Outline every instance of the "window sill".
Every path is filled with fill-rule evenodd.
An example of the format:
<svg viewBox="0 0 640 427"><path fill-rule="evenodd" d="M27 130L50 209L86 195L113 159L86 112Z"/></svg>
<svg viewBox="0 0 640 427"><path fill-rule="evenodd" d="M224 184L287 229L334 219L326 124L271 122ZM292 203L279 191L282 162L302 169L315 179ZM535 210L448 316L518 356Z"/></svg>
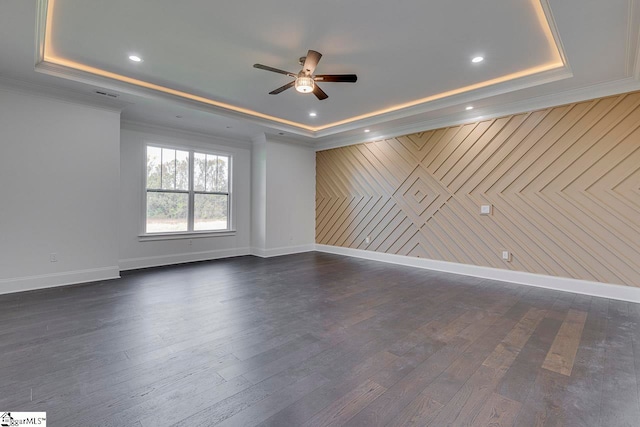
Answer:
<svg viewBox="0 0 640 427"><path fill-rule="evenodd" d="M235 236L237 230L223 230L219 231L212 231L190 232L164 233L142 234L138 235L138 240L141 242L151 241L174 240L187 239L216 237Z"/></svg>

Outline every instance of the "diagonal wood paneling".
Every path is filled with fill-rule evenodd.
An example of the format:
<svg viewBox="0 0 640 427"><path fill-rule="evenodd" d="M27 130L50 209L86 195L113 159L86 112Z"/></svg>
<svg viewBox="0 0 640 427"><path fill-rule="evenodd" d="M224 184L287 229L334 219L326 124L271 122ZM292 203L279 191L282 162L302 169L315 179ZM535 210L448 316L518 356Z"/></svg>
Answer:
<svg viewBox="0 0 640 427"><path fill-rule="evenodd" d="M640 287L640 93L631 93L537 111L324 151L317 152L316 239L318 243L449 261ZM488 203L494 206L493 216L479 216L479 205ZM502 261L501 250L513 251L512 262ZM364 243L368 235L372 242Z"/></svg>

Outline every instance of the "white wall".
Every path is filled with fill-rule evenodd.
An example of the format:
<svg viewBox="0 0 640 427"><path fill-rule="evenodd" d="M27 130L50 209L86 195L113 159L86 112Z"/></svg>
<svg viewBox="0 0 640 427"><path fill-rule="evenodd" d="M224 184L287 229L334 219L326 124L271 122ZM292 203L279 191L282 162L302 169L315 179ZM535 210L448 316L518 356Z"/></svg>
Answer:
<svg viewBox="0 0 640 427"><path fill-rule="evenodd" d="M252 223L251 230L251 240L252 252L259 253L265 252L266 244L266 195L267 187L266 164L266 136L263 134L254 139L252 149L252 160L251 164L252 180L251 190L252 198L252 212L251 219Z"/></svg>
<svg viewBox="0 0 640 427"><path fill-rule="evenodd" d="M119 112L69 103L36 95L0 89L0 293L118 277L118 265L119 145L120 120ZM58 262L50 262L50 253L56 253Z"/></svg>
<svg viewBox="0 0 640 427"><path fill-rule="evenodd" d="M132 125L124 125L121 135L121 170L120 193L121 203L119 227L120 239L119 251L120 257L119 265L122 270L250 254L251 236L251 146L249 142L228 141L189 133ZM232 207L235 235L200 238L187 238L173 240L141 241L138 236L143 232L143 217L145 144L153 142L226 153L233 155L232 172Z"/></svg>
<svg viewBox="0 0 640 427"><path fill-rule="evenodd" d="M192 133L128 124L121 130L119 111L61 100L0 85L0 294L24 290L117 278L122 270L248 254L267 256L313 250L315 219L315 152L306 146L258 138L253 149L251 142L224 140ZM144 148L145 142L156 142L230 153L233 157L233 211L235 234L226 236L140 242L139 235L142 231ZM56 253L58 262L50 262L51 253Z"/></svg>
<svg viewBox="0 0 640 427"><path fill-rule="evenodd" d="M305 146L272 141L267 144L267 217L266 234L267 248L271 249L280 248L298 249L302 246L313 245L315 241L315 150Z"/></svg>
<svg viewBox="0 0 640 427"><path fill-rule="evenodd" d="M313 250L315 241L315 151L303 145L267 139L263 149L262 141L254 141L254 173L265 169L260 179L254 179L254 184L263 180L266 186L264 198L254 193L254 202L253 211L254 215L264 215L265 227L264 247L253 247L253 253L260 256L272 256ZM254 223L262 218L253 218ZM264 206L255 206L262 202ZM264 150L264 155L260 154Z"/></svg>

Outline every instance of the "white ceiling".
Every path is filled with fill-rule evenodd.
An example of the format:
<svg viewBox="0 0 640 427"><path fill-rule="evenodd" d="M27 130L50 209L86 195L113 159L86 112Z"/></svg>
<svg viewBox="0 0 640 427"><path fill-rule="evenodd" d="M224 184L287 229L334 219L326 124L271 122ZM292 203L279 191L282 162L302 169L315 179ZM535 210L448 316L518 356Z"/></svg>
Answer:
<svg viewBox="0 0 640 427"><path fill-rule="evenodd" d="M455 2L449 0L353 1L327 0L321 3L304 0L280 0L272 2L133 0L4 0L0 2L0 82L19 82L123 107L122 119L246 140L263 132L321 145L339 144L488 116L565 100L569 101L639 88L637 59L640 7L635 0L516 0L495 0ZM324 54L316 71L320 74L357 73L358 83L321 83L329 98L323 101L291 89L275 96L267 93L290 81L290 77L251 68L257 62L297 73L298 60L310 48ZM49 12L47 37L40 37L38 18ZM95 94L96 89L119 95L115 101ZM129 78L154 87L149 89L120 81ZM126 58L135 52L145 60L137 65ZM486 60L474 65L469 60L479 54ZM44 63L39 50L43 40L47 49ZM179 95L166 93L166 89L180 91ZM472 104L475 110L467 111L463 107Z"/></svg>

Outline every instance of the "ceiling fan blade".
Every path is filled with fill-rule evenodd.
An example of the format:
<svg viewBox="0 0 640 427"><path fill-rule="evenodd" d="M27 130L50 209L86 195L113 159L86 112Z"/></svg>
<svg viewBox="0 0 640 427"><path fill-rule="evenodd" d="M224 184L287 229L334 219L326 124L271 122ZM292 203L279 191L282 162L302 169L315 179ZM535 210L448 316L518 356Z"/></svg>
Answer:
<svg viewBox="0 0 640 427"><path fill-rule="evenodd" d="M318 75L314 77L314 81L335 82L342 82L355 83L357 80L357 75L353 74L343 74L339 75Z"/></svg>
<svg viewBox="0 0 640 427"><path fill-rule="evenodd" d="M253 67L256 68L264 70L282 74L287 75L292 77L296 77L296 74L286 71L275 68L261 64L254 64Z"/></svg>
<svg viewBox="0 0 640 427"><path fill-rule="evenodd" d="M269 93L269 94L274 95L278 94L294 86L295 82L296 81L293 81L276 89L270 92Z"/></svg>
<svg viewBox="0 0 640 427"><path fill-rule="evenodd" d="M316 83L314 86L313 93L319 100L323 100L329 97L328 96Z"/></svg>
<svg viewBox="0 0 640 427"><path fill-rule="evenodd" d="M309 50L306 57L305 61L303 65L303 70L310 75L314 73L316 66L317 68L318 63L322 56L322 54L318 52L313 50Z"/></svg>

